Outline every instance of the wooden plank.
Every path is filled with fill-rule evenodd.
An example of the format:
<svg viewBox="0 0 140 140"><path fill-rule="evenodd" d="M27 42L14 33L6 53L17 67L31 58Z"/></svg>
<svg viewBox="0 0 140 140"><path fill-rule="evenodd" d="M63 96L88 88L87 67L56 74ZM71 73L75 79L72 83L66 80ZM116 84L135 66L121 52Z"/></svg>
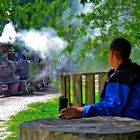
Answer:
<svg viewBox="0 0 140 140"><path fill-rule="evenodd" d="M76 106L82 106L82 78L81 74L73 74L73 105Z"/></svg>
<svg viewBox="0 0 140 140"><path fill-rule="evenodd" d="M70 75L66 75L66 96L68 99L68 104L70 107L71 102L70 97Z"/></svg>
<svg viewBox="0 0 140 140"><path fill-rule="evenodd" d="M101 96L102 91L104 87L104 85L107 80L108 73L106 72L102 73L99 73L99 92Z"/></svg>
<svg viewBox="0 0 140 140"><path fill-rule="evenodd" d="M65 85L66 87L65 83L66 85L65 80L65 75L61 75L61 96L65 96Z"/></svg>
<svg viewBox="0 0 140 140"><path fill-rule="evenodd" d="M95 77L94 73L89 73L91 74L86 74L85 77L86 77L85 81L86 93L86 104L91 104L95 103Z"/></svg>

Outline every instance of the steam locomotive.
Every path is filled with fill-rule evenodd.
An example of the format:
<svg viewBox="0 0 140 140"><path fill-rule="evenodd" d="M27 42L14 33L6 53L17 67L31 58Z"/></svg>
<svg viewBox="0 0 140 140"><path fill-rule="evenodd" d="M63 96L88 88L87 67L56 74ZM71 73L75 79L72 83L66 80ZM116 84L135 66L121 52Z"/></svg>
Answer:
<svg viewBox="0 0 140 140"><path fill-rule="evenodd" d="M28 50L11 50L11 47L12 45L8 43L0 43L0 95L11 96L9 95L26 94L31 93L31 92L40 90L41 89L48 87L49 84L51 80L51 65L50 61L48 57L44 60L41 59L35 52L29 53Z"/></svg>

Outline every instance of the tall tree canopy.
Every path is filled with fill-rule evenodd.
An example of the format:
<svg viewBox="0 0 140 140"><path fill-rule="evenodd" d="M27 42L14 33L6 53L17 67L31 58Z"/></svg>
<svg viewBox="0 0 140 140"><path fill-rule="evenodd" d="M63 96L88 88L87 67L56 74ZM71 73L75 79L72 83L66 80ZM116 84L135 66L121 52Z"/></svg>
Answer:
<svg viewBox="0 0 140 140"><path fill-rule="evenodd" d="M129 39L135 48L139 46L140 42L140 9L140 0L1 0L0 3L0 13L1 11L0 20L0 32L7 22L12 21L16 27L17 30L34 28L35 29L39 29L43 27L51 27L57 30L58 35L65 39L68 43L68 46L64 53L69 52L71 56L74 56L79 63L79 65L85 68L92 64L97 60L101 62L101 65L107 65L104 67L109 67L106 63L107 59L108 41L115 37L121 36ZM92 6L91 10L87 13L83 13L81 10L81 14L77 13L79 1L83 4L83 6L90 2ZM94 63L94 67L98 67L96 66Z"/></svg>
<svg viewBox="0 0 140 140"><path fill-rule="evenodd" d="M107 42L113 38L116 37L121 36L129 39L133 45L133 47L135 46L139 46L140 42L140 9L140 1L138 0L91 0L89 1L93 4L91 12L90 12L86 14L81 14L82 19L85 26L90 26L88 27L92 28L90 29L96 31L92 33L98 32L97 36L94 34L89 38L85 44L85 46L82 51L82 56L94 48L94 49L98 47L107 47ZM81 0L81 4L82 2L84 4L88 2L88 0ZM103 51L100 52L103 54ZM101 50L105 50L107 49L103 49Z"/></svg>

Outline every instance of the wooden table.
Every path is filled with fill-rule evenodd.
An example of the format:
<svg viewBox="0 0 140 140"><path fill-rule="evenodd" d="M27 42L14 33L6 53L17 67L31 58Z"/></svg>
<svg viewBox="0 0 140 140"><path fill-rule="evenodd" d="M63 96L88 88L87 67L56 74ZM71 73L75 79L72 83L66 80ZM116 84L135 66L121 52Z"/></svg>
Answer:
<svg viewBox="0 0 140 140"><path fill-rule="evenodd" d="M140 121L135 120L126 118L114 117L95 117L91 118L73 119L72 120L60 119L44 119L36 120L21 124L19 131L19 140L140 140Z"/></svg>

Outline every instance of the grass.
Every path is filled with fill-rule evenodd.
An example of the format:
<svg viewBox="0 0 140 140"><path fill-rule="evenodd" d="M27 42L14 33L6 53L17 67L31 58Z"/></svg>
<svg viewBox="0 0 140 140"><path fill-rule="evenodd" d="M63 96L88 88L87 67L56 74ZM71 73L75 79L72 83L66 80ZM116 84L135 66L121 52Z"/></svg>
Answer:
<svg viewBox="0 0 140 140"><path fill-rule="evenodd" d="M27 109L18 113L14 116L12 116L10 121L8 123L7 121L8 131L12 132L12 134L4 140L17 140L18 130L21 123L41 118L57 118L58 116L58 96L57 98L49 100L45 103L41 103L39 102L31 104L27 107Z"/></svg>

